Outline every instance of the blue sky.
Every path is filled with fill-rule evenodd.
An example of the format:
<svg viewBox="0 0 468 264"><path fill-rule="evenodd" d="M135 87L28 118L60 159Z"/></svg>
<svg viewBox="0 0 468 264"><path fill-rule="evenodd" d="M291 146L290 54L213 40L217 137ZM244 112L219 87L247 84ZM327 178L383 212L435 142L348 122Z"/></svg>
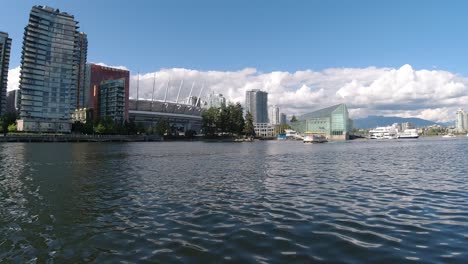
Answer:
<svg viewBox="0 0 468 264"><path fill-rule="evenodd" d="M80 23L81 29L89 35L89 61L102 62L111 65L124 65L133 71L148 72L162 68L179 67L202 70L237 70L252 66L261 72L280 71L293 71L307 69L318 70L339 67L399 67L407 63L418 69L431 69L435 67L468 76L468 17L466 13L468 2L462 1L299 1L146 1L139 0L128 1L22 1L3 1L0 19L0 30L8 32L14 40L11 58L11 68L19 66L22 36L31 7L36 4L48 5L73 14Z"/></svg>
<svg viewBox="0 0 468 264"><path fill-rule="evenodd" d="M9 91L18 87L20 73L19 69L23 34L32 5L47 5L72 14L80 24L80 29L89 35L88 61L113 66L123 66L131 71L131 98L136 96L136 82L140 79L140 97L151 98L153 79L156 75L156 98L160 98L169 80L175 88L184 80L182 96L188 96L189 86L194 83L197 90L205 83L204 97L213 92L222 93L231 101L243 102L246 90L256 88L269 92L269 103L278 105L283 113L298 115L338 103L346 103L353 118L379 114L406 117L418 117L436 121L454 121L456 110L461 107L468 108L468 1L399 0L383 1L358 0L352 1L265 1L240 0L232 1L207 0L193 1L173 0L169 1L117 0L36 1L22 0L1 2L0 31L8 32L13 39L8 86ZM176 96L177 90L171 87L169 95Z"/></svg>

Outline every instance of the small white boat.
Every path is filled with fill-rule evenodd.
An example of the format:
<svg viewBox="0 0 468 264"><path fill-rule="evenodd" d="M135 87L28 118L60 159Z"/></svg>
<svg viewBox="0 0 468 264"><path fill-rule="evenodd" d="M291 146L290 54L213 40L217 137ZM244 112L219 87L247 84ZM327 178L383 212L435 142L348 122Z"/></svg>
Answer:
<svg viewBox="0 0 468 264"><path fill-rule="evenodd" d="M457 136L451 133L450 133L448 134L447 134L441 137L446 138L453 138Z"/></svg>

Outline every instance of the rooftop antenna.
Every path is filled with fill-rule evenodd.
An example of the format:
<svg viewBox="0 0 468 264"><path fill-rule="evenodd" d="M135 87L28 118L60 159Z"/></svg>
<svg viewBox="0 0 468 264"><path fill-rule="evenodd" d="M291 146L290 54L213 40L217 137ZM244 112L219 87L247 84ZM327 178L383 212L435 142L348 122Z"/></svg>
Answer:
<svg viewBox="0 0 468 264"><path fill-rule="evenodd" d="M169 78L167 84L164 98L164 102L166 102L168 90L170 84L171 78Z"/></svg>
<svg viewBox="0 0 468 264"><path fill-rule="evenodd" d="M189 95L187 104L190 104L190 100L191 100L192 93L195 83L195 81L193 81Z"/></svg>
<svg viewBox="0 0 468 264"><path fill-rule="evenodd" d="M184 81L183 78L179 87L178 93L176 99L176 104L178 104L179 97L182 86L183 86Z"/></svg>

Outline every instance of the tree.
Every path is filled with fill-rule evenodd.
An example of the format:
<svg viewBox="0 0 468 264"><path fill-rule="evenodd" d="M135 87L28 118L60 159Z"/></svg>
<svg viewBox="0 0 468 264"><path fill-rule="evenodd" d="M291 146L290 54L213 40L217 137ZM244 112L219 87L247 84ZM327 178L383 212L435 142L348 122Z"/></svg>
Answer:
<svg viewBox="0 0 468 264"><path fill-rule="evenodd" d="M213 136L216 134L217 130L217 123L218 115L219 111L218 108L212 107L202 113L202 128L204 132L205 135L209 136Z"/></svg>
<svg viewBox="0 0 468 264"><path fill-rule="evenodd" d="M298 121L295 115L293 115L290 121L291 122L297 122Z"/></svg>
<svg viewBox="0 0 468 264"><path fill-rule="evenodd" d="M243 131L245 126L245 121L243 115L243 110L241 104L239 103L234 104L230 103L228 106L229 120L228 127L229 133L234 134L240 135Z"/></svg>
<svg viewBox="0 0 468 264"><path fill-rule="evenodd" d="M4 134L5 135L6 135L8 131L8 127L12 124L16 124L16 118L17 118L15 113L8 112L3 115L0 120L1 125L0 127Z"/></svg>
<svg viewBox="0 0 468 264"><path fill-rule="evenodd" d="M16 124L10 124L8 127L8 132L16 132L17 131L17 127Z"/></svg>
<svg viewBox="0 0 468 264"><path fill-rule="evenodd" d="M95 129L95 132L99 134L103 134L106 133L106 127L100 122L99 122Z"/></svg>
<svg viewBox="0 0 468 264"><path fill-rule="evenodd" d="M155 129L156 134L163 136L167 133L169 133L170 127L168 120L162 119L157 122Z"/></svg>
<svg viewBox="0 0 468 264"><path fill-rule="evenodd" d="M250 137L254 137L255 136L255 132L253 122L253 118L249 110L246 114L245 122L245 126L244 131L246 135L246 136Z"/></svg>

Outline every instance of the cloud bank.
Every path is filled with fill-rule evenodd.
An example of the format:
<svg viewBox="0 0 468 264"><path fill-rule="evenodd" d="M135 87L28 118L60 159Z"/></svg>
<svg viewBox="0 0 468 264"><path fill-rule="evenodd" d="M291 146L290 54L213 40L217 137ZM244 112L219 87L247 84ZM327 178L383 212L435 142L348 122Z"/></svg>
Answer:
<svg viewBox="0 0 468 264"><path fill-rule="evenodd" d="M206 98L209 93L222 93L229 101L245 103L245 91L252 89L259 89L269 92L268 99L270 105L279 105L280 111L290 115L299 115L339 103L347 103L352 118L358 118L370 115L381 115L407 117L417 117L440 122L455 120L455 112L457 108L462 107L468 108L468 79L464 77L443 70L415 70L409 65L404 65L399 68L334 68L317 71L308 70L292 72L278 72L262 73L253 68L247 68L237 71L202 71L180 68L162 69L158 71L142 74L131 75L130 96L136 98L138 93L139 98L163 100L167 91L167 100L176 101L180 86L179 102L185 100L190 94L198 96L201 91L201 97ZM15 78L19 76L19 68L10 70L9 89L13 89L18 82Z"/></svg>

